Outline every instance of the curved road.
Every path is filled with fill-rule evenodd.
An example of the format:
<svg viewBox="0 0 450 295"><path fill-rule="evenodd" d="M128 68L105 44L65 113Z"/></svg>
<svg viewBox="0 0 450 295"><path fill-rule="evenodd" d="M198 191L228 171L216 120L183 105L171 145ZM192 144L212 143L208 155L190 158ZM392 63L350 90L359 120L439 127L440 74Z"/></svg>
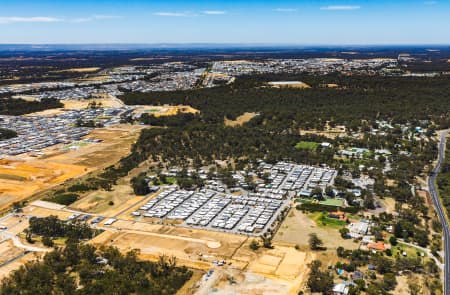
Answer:
<svg viewBox="0 0 450 295"><path fill-rule="evenodd" d="M450 130L446 130L441 133L439 145L439 155L437 163L433 170L431 175L428 180L429 191L432 197L433 202L439 217L441 223L443 227L444 239L444 251L445 255L444 260L444 295L450 295L450 239L450 231L448 222L445 214L439 199L439 195L435 186L436 178L441 168L442 161L444 160L445 154L446 137Z"/></svg>

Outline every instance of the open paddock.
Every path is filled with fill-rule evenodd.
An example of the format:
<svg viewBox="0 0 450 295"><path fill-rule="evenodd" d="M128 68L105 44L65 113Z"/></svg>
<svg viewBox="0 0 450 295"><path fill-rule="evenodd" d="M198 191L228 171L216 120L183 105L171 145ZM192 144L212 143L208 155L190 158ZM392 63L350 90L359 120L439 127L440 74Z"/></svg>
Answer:
<svg viewBox="0 0 450 295"><path fill-rule="evenodd" d="M101 190L95 191L89 193L84 197L80 199L74 203L70 205L70 208L88 213L103 214L107 216L116 216L129 207L140 201L143 197L139 197L134 196L132 189L129 185L116 185L112 191L105 191Z"/></svg>
<svg viewBox="0 0 450 295"><path fill-rule="evenodd" d="M32 206L28 206L23 209L23 214L26 215L38 217L47 217L51 215L57 216L59 219L63 220L67 220L70 215L71 217L72 213L71 212L60 210L54 210L42 207Z"/></svg>
<svg viewBox="0 0 450 295"><path fill-rule="evenodd" d="M109 98L105 96L104 98L79 100L63 100L62 102L64 105L64 109L83 109L88 108L89 104L93 102L97 103L98 105L100 102L102 107L121 107L124 105L123 104L120 100L116 99Z"/></svg>
<svg viewBox="0 0 450 295"><path fill-rule="evenodd" d="M90 171L88 167L66 163L59 163L51 161L34 159L29 161L13 160L8 160L4 159L0 161L0 176L1 179L0 184L0 210L10 206L12 202L23 200L40 190L62 183L67 180L84 174Z"/></svg>
<svg viewBox="0 0 450 295"><path fill-rule="evenodd" d="M118 125L105 128L95 129L83 139L96 139L101 140L101 142L84 146L78 149L61 152L60 148L53 149L53 156L51 150L45 158L57 162L70 163L95 168L102 168L114 164L121 158L129 153L132 143L134 143L143 127L141 126Z"/></svg>
<svg viewBox="0 0 450 295"><path fill-rule="evenodd" d="M87 67L85 68L73 68L61 70L55 71L52 72L59 73L90 73L95 72L101 69L98 67Z"/></svg>
<svg viewBox="0 0 450 295"><path fill-rule="evenodd" d="M122 251L126 252L134 249L139 249L141 255L150 260L157 260L160 255L176 256L179 263L186 266L205 270L211 267L211 260L230 259L235 251L242 245L242 238L224 234L194 233L189 234L178 230L174 232L168 231L166 232L164 227L152 228L158 232L127 229L122 228L124 224L119 221L113 224L117 227L122 226L120 231L107 230L92 240L91 243L98 246L103 245L111 245L117 247Z"/></svg>
<svg viewBox="0 0 450 295"><path fill-rule="evenodd" d="M331 249L335 249L340 246L342 246L347 249L356 249L359 247L359 243L354 243L352 239L343 239L340 235L338 230L334 227L323 226L316 223L317 222L300 211L294 208L292 208L281 225L273 240L276 242L298 244L303 249L307 249L308 247L309 234L316 233L320 239L322 239L326 248Z"/></svg>
<svg viewBox="0 0 450 295"><path fill-rule="evenodd" d="M151 236L157 238L180 241L183 242L190 242L203 245L212 253L224 258L230 258L239 247L248 239L244 236L225 233L194 229L184 228L172 226L156 224L150 224L142 222L137 222L122 220L118 220L110 226L105 226L101 224L99 226L107 230L139 234L145 236Z"/></svg>
<svg viewBox="0 0 450 295"><path fill-rule="evenodd" d="M153 115L156 117L165 116L171 116L176 115L179 113L199 113L199 110L187 105L179 105L175 106L165 105L163 106L142 106L135 110L135 113L139 115L145 113Z"/></svg>

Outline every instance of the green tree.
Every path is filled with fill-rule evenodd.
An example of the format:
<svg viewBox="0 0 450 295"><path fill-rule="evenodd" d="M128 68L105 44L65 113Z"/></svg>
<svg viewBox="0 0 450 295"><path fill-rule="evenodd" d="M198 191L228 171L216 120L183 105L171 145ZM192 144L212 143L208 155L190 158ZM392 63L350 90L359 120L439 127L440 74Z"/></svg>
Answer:
<svg viewBox="0 0 450 295"><path fill-rule="evenodd" d="M341 237L345 239L348 238L350 232L348 228L344 227L340 229L339 230L340 235L341 233Z"/></svg>
<svg viewBox="0 0 450 295"><path fill-rule="evenodd" d="M397 285L396 276L394 273L385 273L383 276L382 284L384 289L387 291L394 290L396 285Z"/></svg>
<svg viewBox="0 0 450 295"><path fill-rule="evenodd" d="M323 241L318 237L316 233L311 233L309 236L309 245L311 250L318 250L322 249L323 243Z"/></svg>
<svg viewBox="0 0 450 295"><path fill-rule="evenodd" d="M258 250L260 246L258 242L259 241L253 240L252 240L249 246L251 250L252 249L254 251Z"/></svg>
<svg viewBox="0 0 450 295"><path fill-rule="evenodd" d="M307 285L312 292L319 292L326 295L328 294L332 294L333 282L333 277L331 273L327 271L320 271L321 262L317 260L313 260L309 265L310 269L310 274L307 283Z"/></svg>

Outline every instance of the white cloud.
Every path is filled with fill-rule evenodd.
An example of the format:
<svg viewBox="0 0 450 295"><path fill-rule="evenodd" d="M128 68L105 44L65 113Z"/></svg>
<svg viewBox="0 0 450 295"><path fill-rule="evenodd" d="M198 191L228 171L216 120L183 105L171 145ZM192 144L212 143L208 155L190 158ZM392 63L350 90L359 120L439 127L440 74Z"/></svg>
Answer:
<svg viewBox="0 0 450 295"><path fill-rule="evenodd" d="M78 18L72 19L69 21L77 23L88 22L98 20L105 20L116 19L121 18L121 16L111 15L92 15L94 16Z"/></svg>
<svg viewBox="0 0 450 295"><path fill-rule="evenodd" d="M155 12L154 15L166 17L184 17L191 16L191 14L184 12Z"/></svg>
<svg viewBox="0 0 450 295"><path fill-rule="evenodd" d="M64 21L63 19L52 17L48 17L36 16L34 17L0 17L0 24L21 23L51 23Z"/></svg>
<svg viewBox="0 0 450 295"><path fill-rule="evenodd" d="M323 10L338 11L358 10L362 7L355 5L331 5L329 6L322 7L319 9Z"/></svg>
<svg viewBox="0 0 450 295"><path fill-rule="evenodd" d="M94 21L99 20L104 20L121 18L120 16L108 15L91 15L93 16L70 19L51 17L43 17L39 16L35 17L0 17L0 24L23 23L46 23L67 22L78 23Z"/></svg>
<svg viewBox="0 0 450 295"><path fill-rule="evenodd" d="M214 10L206 10L208 11L203 11L203 14L210 15L221 15L226 14L226 11Z"/></svg>
<svg viewBox="0 0 450 295"><path fill-rule="evenodd" d="M295 12L298 10L294 8L277 8L272 11L279 12Z"/></svg>

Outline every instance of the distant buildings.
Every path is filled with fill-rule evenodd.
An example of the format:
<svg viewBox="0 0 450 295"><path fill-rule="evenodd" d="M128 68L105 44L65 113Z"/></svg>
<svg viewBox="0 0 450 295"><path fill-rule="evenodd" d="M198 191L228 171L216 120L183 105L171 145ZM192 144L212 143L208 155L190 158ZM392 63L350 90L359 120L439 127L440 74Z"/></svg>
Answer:
<svg viewBox="0 0 450 295"><path fill-rule="evenodd" d="M50 117L38 116L0 116L0 128L10 129L16 131L18 136L6 140L0 141L0 155L8 155L12 156L30 152L38 153L43 149L47 147L62 143L67 144L79 140L84 136L88 135L93 128L89 127L77 127L76 124L79 119L84 122L91 121L97 125L107 126L120 123L121 116L134 108L128 106L119 108L105 108L76 110L68 111L61 114Z"/></svg>

